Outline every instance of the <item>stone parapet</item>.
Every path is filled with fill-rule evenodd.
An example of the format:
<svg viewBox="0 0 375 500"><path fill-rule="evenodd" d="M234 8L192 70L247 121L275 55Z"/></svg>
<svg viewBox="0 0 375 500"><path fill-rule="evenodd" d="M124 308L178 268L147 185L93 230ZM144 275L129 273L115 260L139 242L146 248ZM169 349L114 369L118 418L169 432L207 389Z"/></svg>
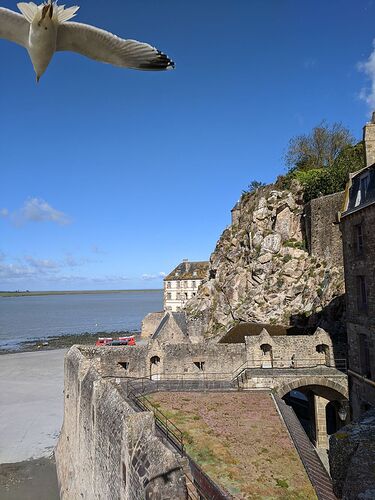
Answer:
<svg viewBox="0 0 375 500"><path fill-rule="evenodd" d="M141 500L146 499L185 499L187 495L184 474L174 453L156 436L154 418L151 412L136 413L121 393L114 382L102 378L98 372L99 363L95 356L84 356L77 347L72 347L67 355L65 362L65 381L64 422L56 450L56 461L61 500L75 500L79 498L88 500L97 499Z"/></svg>

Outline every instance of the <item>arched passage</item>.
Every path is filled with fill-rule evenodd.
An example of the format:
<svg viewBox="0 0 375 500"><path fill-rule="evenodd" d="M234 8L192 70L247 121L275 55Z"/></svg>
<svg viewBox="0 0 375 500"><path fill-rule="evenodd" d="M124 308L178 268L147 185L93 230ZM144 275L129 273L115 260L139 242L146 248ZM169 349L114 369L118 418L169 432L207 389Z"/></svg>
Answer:
<svg viewBox="0 0 375 500"><path fill-rule="evenodd" d="M346 420L342 422L339 410L345 405L348 399L348 388L342 383L336 380L331 380L325 377L302 377L280 385L276 389L278 396L283 398L288 405L292 406L296 414L310 439L317 448L328 449L329 443L329 435L336 431L346 423Z"/></svg>
<svg viewBox="0 0 375 500"><path fill-rule="evenodd" d="M161 365L160 367L161 360L159 356L155 355L150 358L150 379L153 380L159 380L160 378L160 371Z"/></svg>
<svg viewBox="0 0 375 500"><path fill-rule="evenodd" d="M272 368L273 366L273 357L272 346L269 344L264 343L260 346L261 352L262 350L261 367L264 368Z"/></svg>

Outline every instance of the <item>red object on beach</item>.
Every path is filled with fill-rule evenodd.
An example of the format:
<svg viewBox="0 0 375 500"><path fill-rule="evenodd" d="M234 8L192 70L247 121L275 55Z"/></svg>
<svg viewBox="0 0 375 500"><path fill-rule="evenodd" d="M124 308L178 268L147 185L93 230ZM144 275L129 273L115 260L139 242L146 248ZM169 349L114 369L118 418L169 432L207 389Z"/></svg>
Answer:
<svg viewBox="0 0 375 500"><path fill-rule="evenodd" d="M98 346L104 346L111 343L113 340L113 338L98 338L95 345Z"/></svg>
<svg viewBox="0 0 375 500"><path fill-rule="evenodd" d="M101 346L118 346L127 345L131 346L136 345L135 337L133 336L129 336L125 337L119 337L118 340L111 338L98 338L95 345L100 347Z"/></svg>
<svg viewBox="0 0 375 500"><path fill-rule="evenodd" d="M119 337L119 341L123 341L127 342L127 345L136 345L135 337L133 336L128 336L126 337Z"/></svg>

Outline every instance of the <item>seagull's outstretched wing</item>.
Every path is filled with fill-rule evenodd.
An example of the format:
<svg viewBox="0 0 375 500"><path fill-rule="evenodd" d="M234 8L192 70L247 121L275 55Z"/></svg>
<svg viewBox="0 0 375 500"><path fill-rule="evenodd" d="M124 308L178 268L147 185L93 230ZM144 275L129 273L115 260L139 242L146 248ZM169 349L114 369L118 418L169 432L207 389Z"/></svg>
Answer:
<svg viewBox="0 0 375 500"><path fill-rule="evenodd" d="M56 51L70 51L77 52L89 58L121 67L144 70L164 70L173 68L174 64L167 56L150 45L132 40L124 40L108 32L89 25L73 22L67 22L59 25L57 39Z"/></svg>
<svg viewBox="0 0 375 500"><path fill-rule="evenodd" d="M17 13L5 8L0 8L0 37L16 43L24 47L26 47L28 43L28 38L29 34L30 24L25 17Z"/></svg>

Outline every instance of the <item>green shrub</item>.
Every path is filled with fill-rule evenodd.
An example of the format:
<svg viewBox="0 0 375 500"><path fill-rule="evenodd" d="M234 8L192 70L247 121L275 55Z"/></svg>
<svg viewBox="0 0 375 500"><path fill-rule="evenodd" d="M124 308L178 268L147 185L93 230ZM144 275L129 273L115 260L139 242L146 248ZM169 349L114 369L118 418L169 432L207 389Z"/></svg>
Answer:
<svg viewBox="0 0 375 500"><path fill-rule="evenodd" d="M343 149L330 167L318 168L305 171L301 170L294 171L292 175L304 186L304 201L307 202L318 197L335 193L344 190L349 177L349 173L357 171L364 167L364 156L363 143L361 142L354 146L348 146Z"/></svg>

